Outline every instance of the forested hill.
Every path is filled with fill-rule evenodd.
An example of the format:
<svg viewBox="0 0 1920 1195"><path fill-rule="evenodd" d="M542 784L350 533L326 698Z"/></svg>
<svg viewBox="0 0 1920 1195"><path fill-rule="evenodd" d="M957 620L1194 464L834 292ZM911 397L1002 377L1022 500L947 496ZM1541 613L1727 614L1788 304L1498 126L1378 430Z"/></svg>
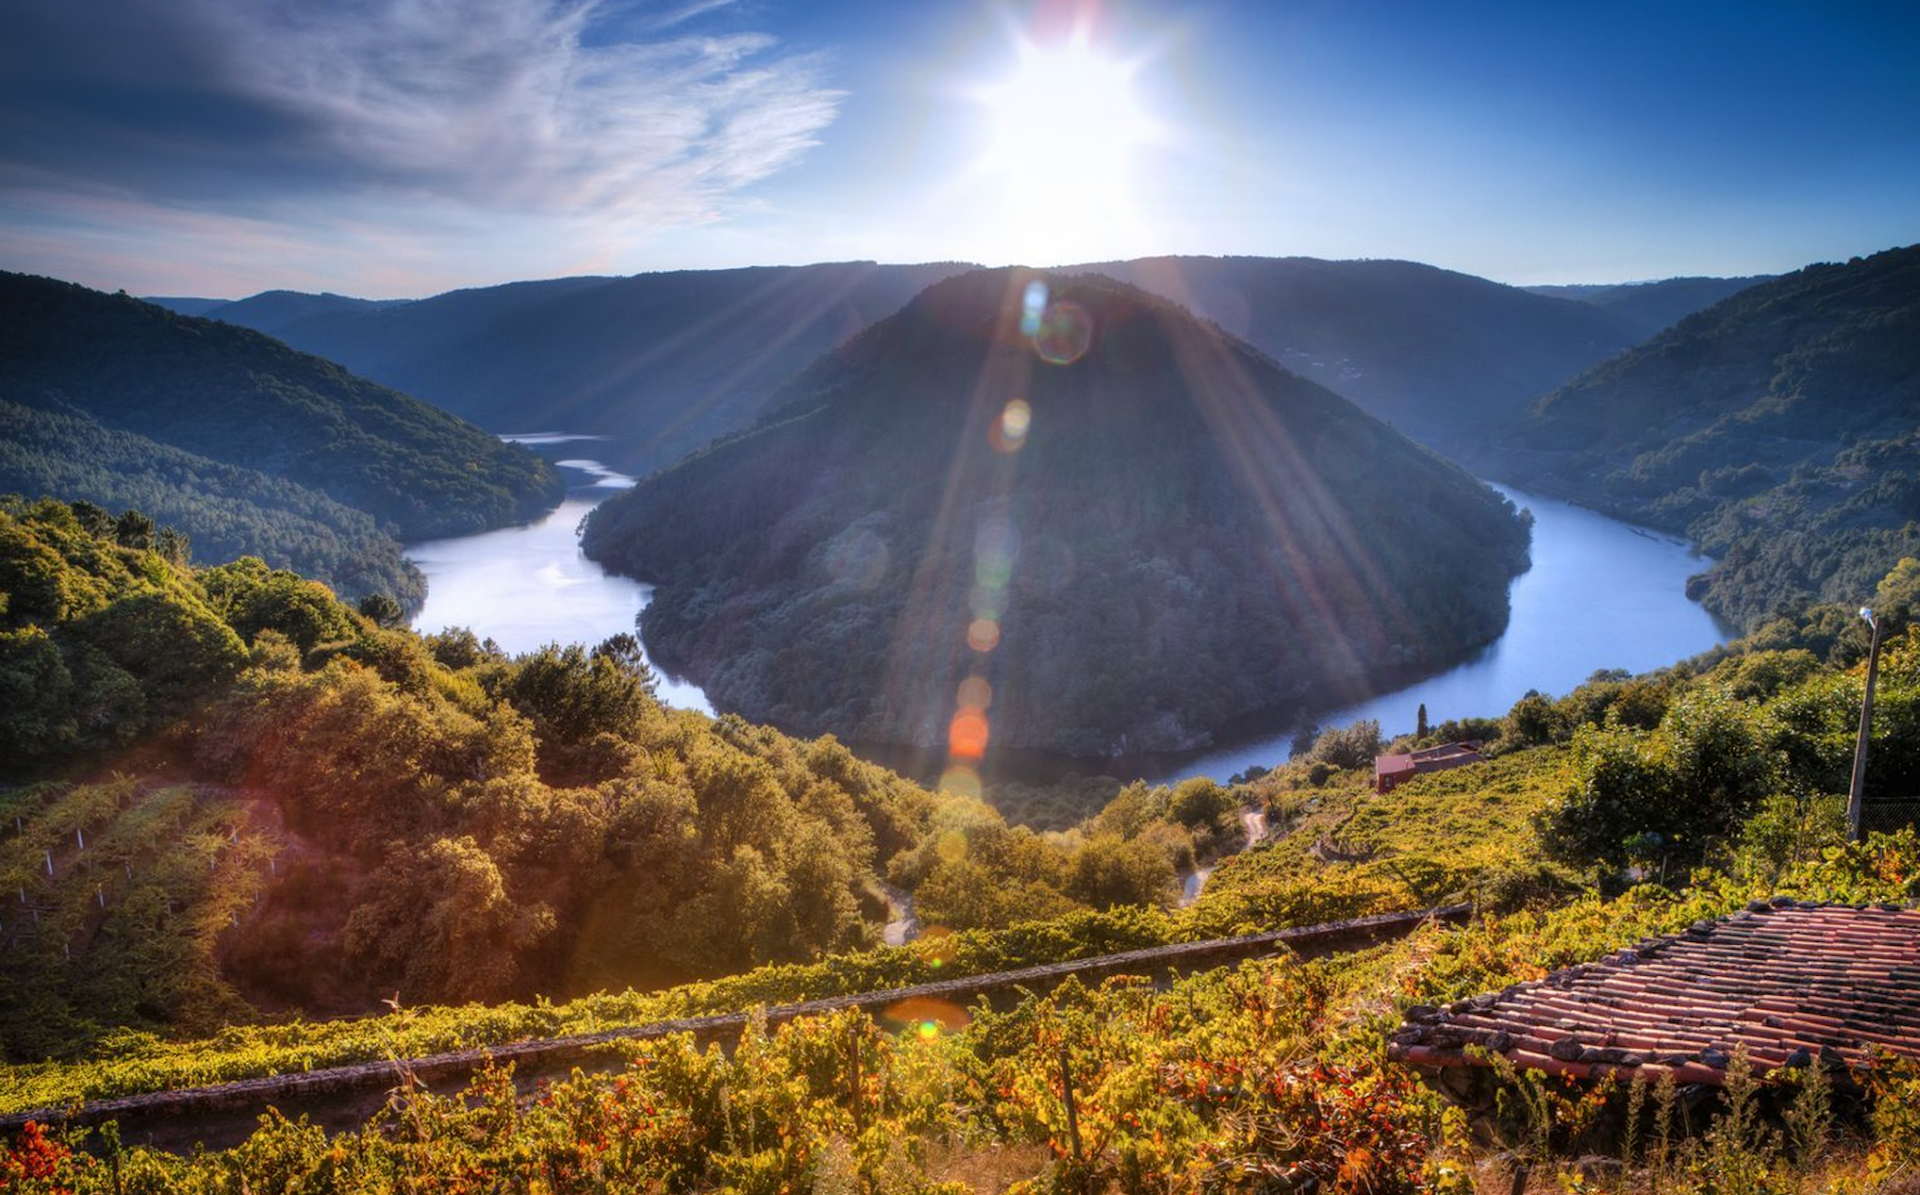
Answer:
<svg viewBox="0 0 1920 1195"><path fill-rule="evenodd" d="M1539 295L1478 277L1407 261L1234 257L1166 257L1084 266L1173 299L1259 348L1288 369L1319 382L1422 443L1454 458L1540 393L1643 338L1646 331L1633 321L1587 303Z"/></svg>
<svg viewBox="0 0 1920 1195"><path fill-rule="evenodd" d="M506 444L462 419L247 329L179 315L142 301L44 278L0 273L0 398L34 408L85 416L110 429L134 433L205 458L299 484L371 515L407 538L466 533L530 517L558 500L562 487L550 466L523 449Z"/></svg>
<svg viewBox="0 0 1920 1195"><path fill-rule="evenodd" d="M1739 277L1677 277L1637 283L1605 284L1539 285L1524 288L1533 294L1575 300L1596 306L1632 322L1645 337L1661 331L1694 312L1702 310L1753 285L1773 279L1773 275Z"/></svg>
<svg viewBox="0 0 1920 1195"><path fill-rule="evenodd" d="M1816 265L1742 291L1544 396L1477 461L1491 475L1695 538L1719 561L1695 585L1708 607L1745 624L1812 598L1843 601L1865 593L1899 559L1920 549L1920 245L1841 263Z"/></svg>
<svg viewBox="0 0 1920 1195"><path fill-rule="evenodd" d="M373 517L298 484L189 453L132 433L109 429L83 415L28 408L0 399L0 494L53 494L89 501L117 514L132 507L188 535L194 559L221 563L249 553L322 581L351 598L382 592L411 609L424 597L423 579Z"/></svg>
<svg viewBox="0 0 1920 1195"><path fill-rule="evenodd" d="M607 435L607 463L634 473L661 467L752 420L769 395L814 358L901 306L924 287L965 267L957 265L885 265L858 263L658 273L616 278L570 278L458 291L400 305L275 292L215 308L212 318L256 328L464 416L498 433L549 429Z"/></svg>
<svg viewBox="0 0 1920 1195"><path fill-rule="evenodd" d="M1035 336L1024 329L1030 272L980 271L943 282L793 380L763 423L613 498L591 517L584 544L595 559L659 584L643 628L659 660L699 680L716 704L808 732L830 730L857 741L945 744L960 682L976 672L990 682L993 741L1086 756L1195 746L1232 717L1310 697L1350 696L1400 670L1441 668L1488 641L1505 626L1507 582L1526 559L1526 528L1510 506L1485 486L1329 392L1165 301L1101 276L1058 277Z"/></svg>

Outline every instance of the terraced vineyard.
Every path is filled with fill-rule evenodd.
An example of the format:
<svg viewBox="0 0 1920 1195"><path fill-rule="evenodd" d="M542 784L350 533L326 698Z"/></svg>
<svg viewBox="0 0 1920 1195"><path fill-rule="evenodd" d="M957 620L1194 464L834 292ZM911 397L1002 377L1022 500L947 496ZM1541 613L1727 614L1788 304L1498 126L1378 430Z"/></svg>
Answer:
<svg viewBox="0 0 1920 1195"><path fill-rule="evenodd" d="M14 1054L54 1053L97 1034L100 1026L162 1020L212 1028L243 1010L219 975L215 952L220 932L248 914L272 866L273 842L251 828L243 805L229 795L201 786L120 779L100 784L35 786L10 793L4 813L10 833L0 848L0 890L13 896L0 927L0 1035Z"/></svg>

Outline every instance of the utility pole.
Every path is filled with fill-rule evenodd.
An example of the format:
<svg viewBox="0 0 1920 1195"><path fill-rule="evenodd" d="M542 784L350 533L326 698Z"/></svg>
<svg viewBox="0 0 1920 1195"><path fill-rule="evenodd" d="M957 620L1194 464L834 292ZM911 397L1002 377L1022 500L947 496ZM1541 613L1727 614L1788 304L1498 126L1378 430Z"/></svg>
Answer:
<svg viewBox="0 0 1920 1195"><path fill-rule="evenodd" d="M1871 608L1862 607L1859 613L1872 629L1868 668L1858 730L1847 813L1849 841L1859 842L1862 837L1863 791L1868 758L1869 734L1878 659L1881 643L1881 629Z"/></svg>

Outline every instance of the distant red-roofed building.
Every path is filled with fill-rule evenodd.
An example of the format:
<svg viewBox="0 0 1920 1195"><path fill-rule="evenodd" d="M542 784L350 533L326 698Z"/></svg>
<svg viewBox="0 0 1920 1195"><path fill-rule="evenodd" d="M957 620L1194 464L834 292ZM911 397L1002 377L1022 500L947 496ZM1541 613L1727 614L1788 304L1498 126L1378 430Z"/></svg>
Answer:
<svg viewBox="0 0 1920 1195"><path fill-rule="evenodd" d="M1725 918L1698 923L1677 935L1646 941L1595 962L1441 1007L1409 1008L1403 1028L1390 1038L1389 1057L1430 1074L1457 1098L1470 1103L1492 1054L1517 1067L1582 1080L1673 1077L1680 1084L1725 1085L1727 1066L1744 1049L1754 1074L1819 1066L1841 1085L1853 1086L1877 1050L1920 1059L1920 909L1888 905L1826 905L1775 898Z"/></svg>
<svg viewBox="0 0 1920 1195"><path fill-rule="evenodd" d="M1484 762L1479 743L1457 742L1405 753L1384 754L1376 757L1375 776L1376 793L1384 794L1416 775Z"/></svg>

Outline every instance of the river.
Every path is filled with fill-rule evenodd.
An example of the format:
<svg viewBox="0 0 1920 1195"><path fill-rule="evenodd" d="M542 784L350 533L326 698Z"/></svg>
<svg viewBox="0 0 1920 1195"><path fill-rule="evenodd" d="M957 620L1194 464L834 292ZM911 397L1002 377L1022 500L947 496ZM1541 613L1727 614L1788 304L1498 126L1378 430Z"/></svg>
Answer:
<svg viewBox="0 0 1920 1195"><path fill-rule="evenodd" d="M1646 671L1704 651L1728 639L1730 631L1684 594L1686 579L1708 563L1680 540L1628 525L1569 504L1495 486L1534 515L1531 567L1510 586L1510 624L1502 637L1471 660L1434 677L1316 719L1324 727L1377 718L1388 735L1413 730L1418 707L1425 703L1431 721L1501 714L1528 690L1562 694L1601 668ZM578 549L578 525L588 510L633 480L582 456L556 461L576 479L563 504L537 523L413 545L406 550L428 579L428 598L414 626L426 632L460 624L516 653L551 642L594 644L616 633L633 630L652 588L605 572ZM1167 781L1203 774L1222 779L1256 765L1270 767L1287 759L1293 726L1232 745L1156 762L1146 774ZM658 695L670 706L713 712L698 686L660 674ZM560 447L587 438L548 433L511 438L547 451L590 451ZM1081 760L1082 771L1099 767Z"/></svg>
<svg viewBox="0 0 1920 1195"><path fill-rule="evenodd" d="M1363 719L1378 719L1386 736L1413 731L1422 703L1432 724L1452 718L1501 715L1530 690L1562 695L1600 669L1651 670L1703 652L1729 639L1733 632L1685 594L1685 581L1710 563L1684 541L1617 521L1577 506L1495 485L1495 489L1534 514L1530 569L1511 582L1509 626L1501 637L1472 659L1444 673L1316 719L1319 726L1344 726ZM1223 780L1252 766L1270 767L1287 760L1293 727L1284 732L1183 758L1164 777L1170 781L1203 774Z"/></svg>
<svg viewBox="0 0 1920 1195"><path fill-rule="evenodd" d="M636 633L636 621L653 588L607 572L580 552L577 528L588 511L614 493L633 484L633 479L591 459L571 457L554 462L568 476L569 488L563 503L537 522L468 536L420 542L406 547L405 552L427 578L427 596L413 627L425 634L460 625L516 654L534 650L549 643L595 645L620 632ZM713 713L699 687L656 670L656 694L665 705ZM502 438L546 449L592 438L552 432Z"/></svg>

